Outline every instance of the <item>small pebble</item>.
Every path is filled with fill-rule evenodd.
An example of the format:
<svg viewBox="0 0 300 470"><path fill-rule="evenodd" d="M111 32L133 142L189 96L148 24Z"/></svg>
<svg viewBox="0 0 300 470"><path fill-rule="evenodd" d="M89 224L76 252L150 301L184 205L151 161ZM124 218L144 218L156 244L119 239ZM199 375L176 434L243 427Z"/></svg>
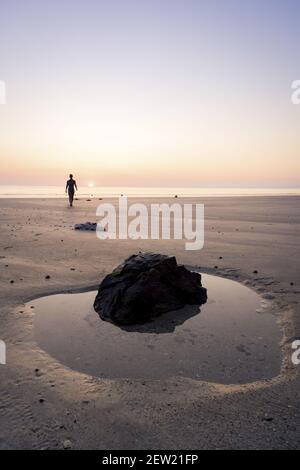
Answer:
<svg viewBox="0 0 300 470"><path fill-rule="evenodd" d="M273 420L273 418L269 417L265 417L261 420L267 422L272 422Z"/></svg>
<svg viewBox="0 0 300 470"><path fill-rule="evenodd" d="M69 440L67 440L63 442L63 447L66 451L67 450L72 448L72 442Z"/></svg>

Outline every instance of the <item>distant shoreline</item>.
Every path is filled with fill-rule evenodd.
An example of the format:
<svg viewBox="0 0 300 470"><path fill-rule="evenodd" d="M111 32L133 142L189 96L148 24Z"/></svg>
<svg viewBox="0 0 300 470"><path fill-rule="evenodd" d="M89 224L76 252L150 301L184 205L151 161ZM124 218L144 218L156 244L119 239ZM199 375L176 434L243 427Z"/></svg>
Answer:
<svg viewBox="0 0 300 470"><path fill-rule="evenodd" d="M157 187L93 187L79 186L78 198L116 198L122 195L132 198L171 198L176 195L179 197L199 197L203 198L208 197L252 197L275 196L300 196L300 188L213 188ZM64 186L10 186L0 185L0 198L10 199L11 198L15 199L46 198L65 198Z"/></svg>

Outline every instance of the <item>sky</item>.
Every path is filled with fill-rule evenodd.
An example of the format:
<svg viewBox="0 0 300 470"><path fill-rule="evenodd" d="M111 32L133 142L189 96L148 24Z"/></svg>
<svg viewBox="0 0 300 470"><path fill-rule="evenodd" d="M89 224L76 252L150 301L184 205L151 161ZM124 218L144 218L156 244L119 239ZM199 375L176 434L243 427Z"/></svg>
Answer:
<svg viewBox="0 0 300 470"><path fill-rule="evenodd" d="M0 105L0 184L59 185L71 171L82 185L92 183L102 186L177 186L299 187L300 161L300 107L291 104L291 83L300 78L299 48L300 40L300 1L254 0L248 2L241 0L58 0L0 0L0 79L6 83L6 105Z"/></svg>

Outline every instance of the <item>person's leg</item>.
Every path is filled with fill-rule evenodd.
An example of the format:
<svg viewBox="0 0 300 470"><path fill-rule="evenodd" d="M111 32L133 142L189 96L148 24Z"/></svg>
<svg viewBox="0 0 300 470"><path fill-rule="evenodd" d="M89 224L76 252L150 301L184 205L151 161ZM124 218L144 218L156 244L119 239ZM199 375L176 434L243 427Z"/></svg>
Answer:
<svg viewBox="0 0 300 470"><path fill-rule="evenodd" d="M73 203L74 193L75 192L69 191L69 199L70 207L72 207Z"/></svg>

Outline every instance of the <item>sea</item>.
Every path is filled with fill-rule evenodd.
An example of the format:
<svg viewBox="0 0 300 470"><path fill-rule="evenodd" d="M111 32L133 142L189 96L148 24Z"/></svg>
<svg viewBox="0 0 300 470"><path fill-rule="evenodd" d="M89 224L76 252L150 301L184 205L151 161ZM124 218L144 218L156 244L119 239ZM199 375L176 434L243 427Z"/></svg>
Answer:
<svg viewBox="0 0 300 470"><path fill-rule="evenodd" d="M179 197L232 197L267 196L300 196L300 188L236 188L180 187L111 187L99 186L91 187L89 186L79 187L77 197L107 197L107 198L124 196L145 198L146 197L173 197L176 195ZM24 186L0 185L0 198L60 198L65 196L65 190L64 186Z"/></svg>

